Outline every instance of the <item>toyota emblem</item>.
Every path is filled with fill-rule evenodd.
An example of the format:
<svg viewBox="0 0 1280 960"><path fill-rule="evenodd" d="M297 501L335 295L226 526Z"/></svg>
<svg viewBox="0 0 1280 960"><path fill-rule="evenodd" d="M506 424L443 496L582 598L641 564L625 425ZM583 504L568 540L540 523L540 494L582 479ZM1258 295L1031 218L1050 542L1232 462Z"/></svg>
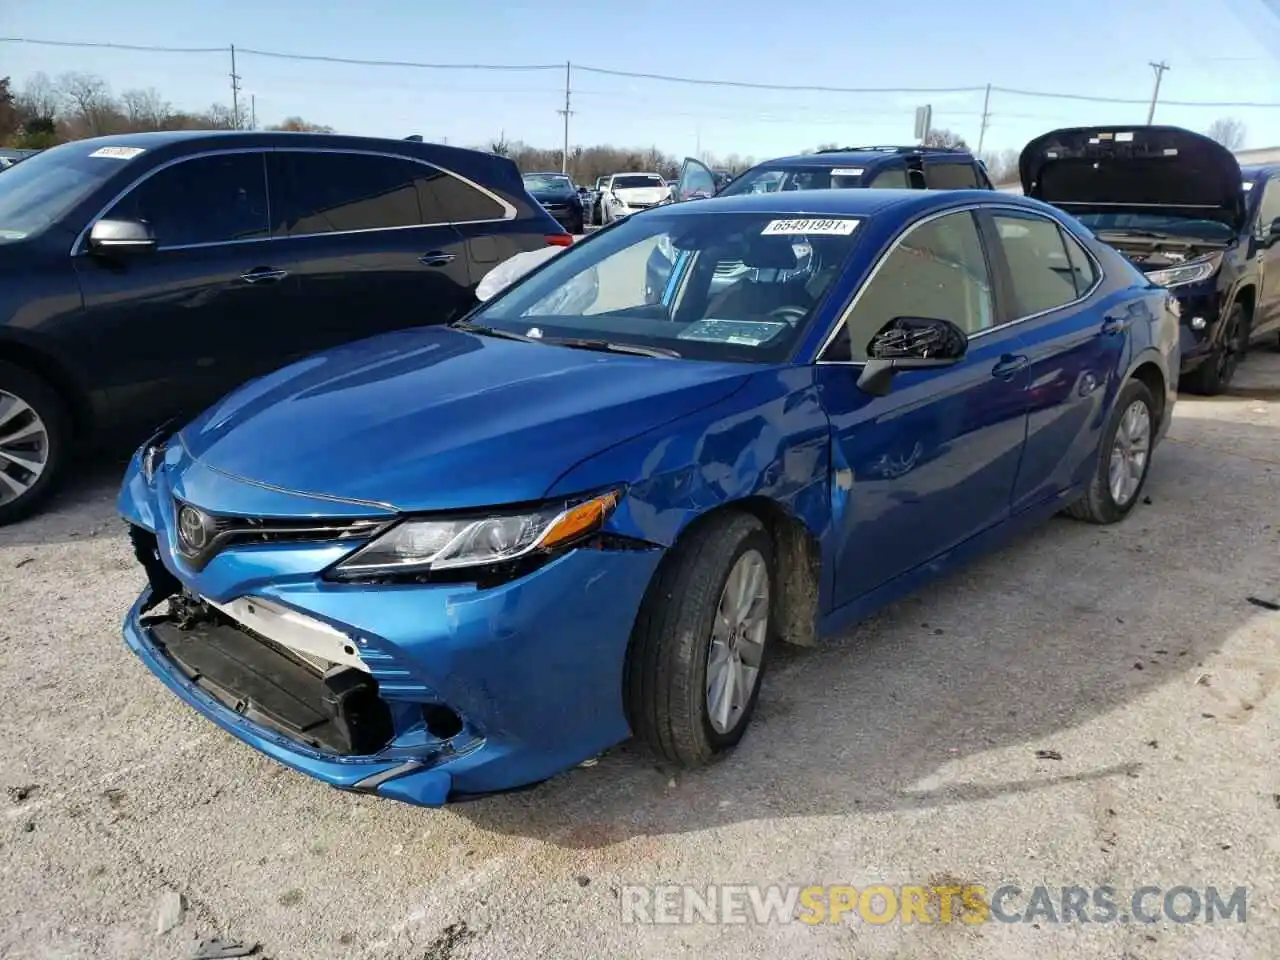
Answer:
<svg viewBox="0 0 1280 960"><path fill-rule="evenodd" d="M184 547L193 552L197 552L205 548L209 541L209 529L208 518L200 511L193 507L184 505L178 513L178 528L179 536Z"/></svg>

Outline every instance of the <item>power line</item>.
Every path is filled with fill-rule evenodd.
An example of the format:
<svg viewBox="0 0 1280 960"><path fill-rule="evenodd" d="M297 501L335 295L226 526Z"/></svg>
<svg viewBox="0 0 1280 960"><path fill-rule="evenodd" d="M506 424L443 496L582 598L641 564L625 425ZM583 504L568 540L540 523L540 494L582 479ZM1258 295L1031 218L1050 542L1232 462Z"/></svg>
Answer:
<svg viewBox="0 0 1280 960"><path fill-rule="evenodd" d="M573 68L581 72L614 77L691 85L773 91L848 94L968 94L986 93L987 85L955 87L842 87L822 85L776 84L690 77L619 70L575 64ZM237 54L292 61L435 70L529 72L562 70L564 64L521 64L443 63L355 58L289 53L240 47ZM49 46L112 49L136 52L190 53L226 53L229 47L174 47L79 41L54 41L30 38L0 37L0 43L22 43ZM1149 105L1149 101L1142 99L1032 90L991 85L989 89L993 92L1026 97L1124 105ZM1226 109L1265 109L1280 108L1280 101L1195 101L1161 100L1167 106Z"/></svg>

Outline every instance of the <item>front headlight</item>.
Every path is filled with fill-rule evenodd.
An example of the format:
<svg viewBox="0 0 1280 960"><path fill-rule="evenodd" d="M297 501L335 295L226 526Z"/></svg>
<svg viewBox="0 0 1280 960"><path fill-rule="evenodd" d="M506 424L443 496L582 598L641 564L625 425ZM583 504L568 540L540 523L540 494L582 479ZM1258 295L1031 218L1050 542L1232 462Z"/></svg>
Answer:
<svg viewBox="0 0 1280 960"><path fill-rule="evenodd" d="M333 575L344 578L423 573L502 564L567 546L599 530L620 501L620 490L614 490L582 500L559 502L529 509L433 519L411 519L401 522L333 567Z"/></svg>
<svg viewBox="0 0 1280 960"><path fill-rule="evenodd" d="M1147 273L1146 277L1150 282L1167 287L1174 287L1199 282L1213 276L1218 271L1224 255L1220 252L1175 266Z"/></svg>

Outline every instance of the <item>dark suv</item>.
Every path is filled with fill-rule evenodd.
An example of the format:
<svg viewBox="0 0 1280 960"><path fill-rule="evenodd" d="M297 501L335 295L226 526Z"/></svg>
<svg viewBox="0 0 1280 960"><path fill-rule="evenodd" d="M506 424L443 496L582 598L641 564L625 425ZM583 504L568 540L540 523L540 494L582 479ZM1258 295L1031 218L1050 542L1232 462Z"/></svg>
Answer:
<svg viewBox="0 0 1280 960"><path fill-rule="evenodd" d="M513 161L485 153L419 142L297 133L175 132L127 135L68 143L26 159L0 176L0 524L30 513L51 489L74 451L100 442L136 439L163 420L196 412L240 383L325 347L397 328L448 322L475 304L474 286L489 269L517 253L573 240L528 194Z"/></svg>
<svg viewBox="0 0 1280 960"><path fill-rule="evenodd" d="M1241 167L1232 153L1209 137L1176 126L1110 126L1054 130L1031 141L1021 152L1020 173L1024 193L1065 209L1123 254L1152 281L1172 289L1181 310L1182 388L1211 396L1226 389L1252 340L1275 338L1280 328L1280 167Z"/></svg>
<svg viewBox="0 0 1280 960"><path fill-rule="evenodd" d="M900 189L994 189L984 165L967 150L913 146L877 146L842 148L766 161L723 183L717 172L691 157L685 159L669 202L682 202L714 196L728 196L785 191L853 188ZM670 295L675 253L660 246L655 248L647 261L645 299L647 303L661 302ZM752 269L729 260L718 266L711 288L726 288L752 273Z"/></svg>
<svg viewBox="0 0 1280 960"><path fill-rule="evenodd" d="M873 146L840 148L772 160L759 164L727 182L716 172L692 157L684 160L672 197L675 202L711 196L728 196L776 191L854 187L939 189L993 189L985 168L968 150L914 146Z"/></svg>

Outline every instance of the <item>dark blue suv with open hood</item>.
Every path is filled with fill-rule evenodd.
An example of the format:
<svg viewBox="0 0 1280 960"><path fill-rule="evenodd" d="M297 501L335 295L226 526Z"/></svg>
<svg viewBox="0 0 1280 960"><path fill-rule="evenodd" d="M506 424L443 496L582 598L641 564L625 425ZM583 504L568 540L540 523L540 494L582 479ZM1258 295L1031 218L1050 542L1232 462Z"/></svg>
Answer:
<svg viewBox="0 0 1280 960"><path fill-rule="evenodd" d="M1231 152L1207 136L1172 126L1063 128L1040 136L1025 146L1019 161L1024 194L1065 209L1146 274L1148 280L1171 289L1181 309L1182 387L1209 396L1226 390L1252 340L1274 339L1280 329L1280 185L1270 167L1242 169Z"/></svg>

